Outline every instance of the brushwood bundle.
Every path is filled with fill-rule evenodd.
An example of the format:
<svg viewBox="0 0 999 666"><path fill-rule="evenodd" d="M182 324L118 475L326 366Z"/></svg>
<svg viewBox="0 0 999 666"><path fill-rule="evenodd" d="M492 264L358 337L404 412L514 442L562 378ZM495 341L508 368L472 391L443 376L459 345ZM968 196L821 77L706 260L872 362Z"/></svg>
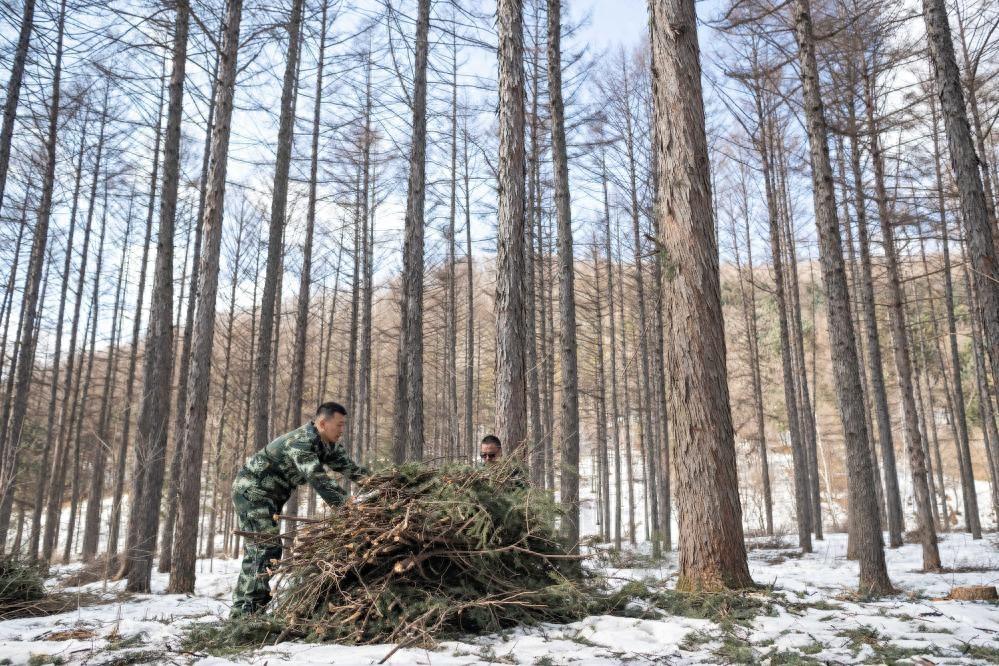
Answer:
<svg viewBox="0 0 999 666"><path fill-rule="evenodd" d="M438 638L464 633L491 632L517 624L575 621L592 611L594 581L586 576L579 557L569 553L557 535L558 508L546 493L524 487L513 465L503 464L480 468L452 465L437 469L411 464L365 478L356 492L364 501L346 504L327 519L300 523L286 556L275 568L280 581L273 618L284 625L287 633L311 639L361 644L380 643L429 644Z"/></svg>

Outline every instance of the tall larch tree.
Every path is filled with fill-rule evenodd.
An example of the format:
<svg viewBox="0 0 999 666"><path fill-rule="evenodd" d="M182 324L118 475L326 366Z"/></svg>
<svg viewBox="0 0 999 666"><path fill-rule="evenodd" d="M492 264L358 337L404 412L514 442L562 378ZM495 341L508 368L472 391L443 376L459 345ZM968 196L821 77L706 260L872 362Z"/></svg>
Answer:
<svg viewBox="0 0 999 666"><path fill-rule="evenodd" d="M679 532L679 590L705 590L751 586L743 536L742 513L738 490L734 436L726 377L726 356L721 305L717 243L712 206L694 0L650 0L654 142L653 155L660 178L653 214L659 218L657 249L664 257L662 284L665 314L666 372L676 486L676 501Z"/></svg>
<svg viewBox="0 0 999 666"><path fill-rule="evenodd" d="M835 197L828 143L828 130L821 93L809 0L795 0L792 9L795 38L797 43L811 170L816 224L819 235L820 264L827 294L828 324L835 387L847 449L848 488L851 526L855 540L855 552L860 565L859 588L866 593L883 594L893 591L887 571L874 486L874 477L869 450L859 366Z"/></svg>

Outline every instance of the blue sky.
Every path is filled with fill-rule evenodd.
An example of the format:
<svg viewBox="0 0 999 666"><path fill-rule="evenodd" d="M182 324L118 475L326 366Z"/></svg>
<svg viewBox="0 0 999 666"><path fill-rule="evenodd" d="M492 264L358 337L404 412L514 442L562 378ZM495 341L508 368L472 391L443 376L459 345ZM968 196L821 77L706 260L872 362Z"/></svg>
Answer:
<svg viewBox="0 0 999 666"><path fill-rule="evenodd" d="M646 0L578 0L567 4L573 17L577 19L589 14L590 20L586 28L587 39L595 51L622 44L635 44L644 37L648 29Z"/></svg>

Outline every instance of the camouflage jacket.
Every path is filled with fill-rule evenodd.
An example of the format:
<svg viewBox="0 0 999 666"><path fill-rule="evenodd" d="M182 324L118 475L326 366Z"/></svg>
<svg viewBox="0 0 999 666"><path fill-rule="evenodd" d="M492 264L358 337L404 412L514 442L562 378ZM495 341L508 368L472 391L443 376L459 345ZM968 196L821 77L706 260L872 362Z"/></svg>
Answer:
<svg viewBox="0 0 999 666"><path fill-rule="evenodd" d="M354 462L340 444L325 444L312 421L277 438L251 457L237 475L234 484L234 492L238 492L252 502L273 501L279 508L287 501L295 487L307 483L311 485L328 505L337 506L344 502L347 493L330 477L330 472L340 472L353 481L368 474L368 470Z"/></svg>

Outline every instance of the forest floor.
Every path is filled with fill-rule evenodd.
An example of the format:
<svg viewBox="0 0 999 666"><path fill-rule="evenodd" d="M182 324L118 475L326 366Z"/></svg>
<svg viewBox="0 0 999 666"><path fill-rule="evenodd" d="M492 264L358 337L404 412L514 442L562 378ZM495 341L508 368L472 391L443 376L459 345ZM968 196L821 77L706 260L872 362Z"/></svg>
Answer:
<svg viewBox="0 0 999 666"><path fill-rule="evenodd" d="M542 665L561 664L666 664L701 663L842 664L865 663L999 663L999 603L943 600L953 586L999 584L999 534L991 533L975 542L966 534L943 535L940 547L945 573L920 573L920 546L911 543L887 552L889 571L900 594L874 601L856 597L857 564L845 559L846 535L837 533L815 543L815 552L801 556L792 537L748 540L751 571L757 583L767 587L755 596L766 601L756 616L698 619L669 614L655 620L599 615L568 625L545 625L443 643L435 650L399 649L385 663L448 665L486 663ZM182 652L181 641L188 624L224 619L239 566L238 560L200 560L196 595L164 595L168 576L154 573L152 595L126 595L122 583L97 582L60 591L101 596L98 603L56 616L0 622L0 663L124 665L136 663L221 664L377 664L394 648L390 645L360 647L290 642L225 657ZM616 581L650 578L669 581L675 578L675 554L654 566L640 548L604 571ZM55 588L81 565L54 568L50 584Z"/></svg>

